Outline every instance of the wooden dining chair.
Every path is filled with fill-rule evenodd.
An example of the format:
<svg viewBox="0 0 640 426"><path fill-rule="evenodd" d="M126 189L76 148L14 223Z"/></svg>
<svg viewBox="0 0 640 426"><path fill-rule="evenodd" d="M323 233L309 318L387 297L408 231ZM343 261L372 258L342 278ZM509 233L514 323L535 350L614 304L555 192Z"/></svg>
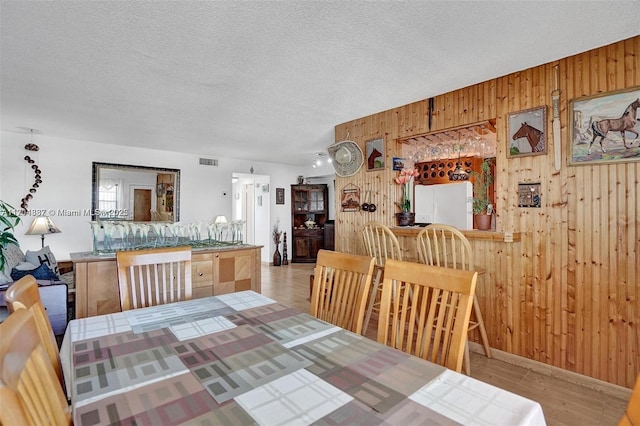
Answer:
<svg viewBox="0 0 640 426"><path fill-rule="evenodd" d="M13 404L11 411L22 413L14 418L4 420L4 416L10 413L2 413L2 424L18 424L16 418L26 419L26 424L35 425L71 425L71 411L64 395L63 388L56 375L46 351L41 343L38 328L33 314L28 309L19 309L9 315L5 321L0 324L0 379L4 388L0 392L8 398L3 398L3 404L10 400Z"/></svg>
<svg viewBox="0 0 640 426"><path fill-rule="evenodd" d="M16 393L3 383L0 382L0 407L0 425L28 426L29 422L27 418L19 398Z"/></svg>
<svg viewBox="0 0 640 426"><path fill-rule="evenodd" d="M618 426L636 426L640 425L640 374L636 377L636 381L629 401L623 416L619 421Z"/></svg>
<svg viewBox="0 0 640 426"><path fill-rule="evenodd" d="M311 300L311 315L328 322L358 334L362 334L363 325L366 302L370 291L374 268L374 258L370 257L324 250L319 250L314 273L314 282Z"/></svg>
<svg viewBox="0 0 640 426"><path fill-rule="evenodd" d="M470 243L463 233L455 227L444 224L432 224L427 226L418 233L417 240L417 246L420 262L430 265L470 271L477 271L474 265L473 253ZM478 327L486 356L491 359L491 350L480 306L476 294L474 294L472 319L469 325L469 333ZM470 358L468 340L465 344L465 357L464 362L466 374L470 375Z"/></svg>
<svg viewBox="0 0 640 426"><path fill-rule="evenodd" d="M462 368L464 352L477 277L476 272L426 265L420 263L388 260L385 266L381 303L381 310L378 328L377 341L384 344L460 372ZM408 291L404 291L393 297L394 286L404 285Z"/></svg>
<svg viewBox="0 0 640 426"><path fill-rule="evenodd" d="M372 221L365 224L362 229L363 242L368 256L375 258L375 266L372 287L370 294L363 326L363 334L366 333L371 316L374 311L379 312L379 296L382 282L384 275L384 269L387 259L402 260L402 255L399 242L391 230L386 226L377 222Z"/></svg>
<svg viewBox="0 0 640 426"><path fill-rule="evenodd" d="M25 309L30 311L34 318L42 344L45 349L56 374L62 386L64 387L64 380L62 371L58 346L49 318L46 313L45 308L42 302L36 279L32 275L27 275L12 284L7 290L5 294L5 299L9 312L12 313L20 309Z"/></svg>
<svg viewBox="0 0 640 426"><path fill-rule="evenodd" d="M117 251L116 256L121 309L127 310L169 303L184 300L190 300L192 295L191 257L192 251L190 246L184 247L175 247L127 251Z"/></svg>

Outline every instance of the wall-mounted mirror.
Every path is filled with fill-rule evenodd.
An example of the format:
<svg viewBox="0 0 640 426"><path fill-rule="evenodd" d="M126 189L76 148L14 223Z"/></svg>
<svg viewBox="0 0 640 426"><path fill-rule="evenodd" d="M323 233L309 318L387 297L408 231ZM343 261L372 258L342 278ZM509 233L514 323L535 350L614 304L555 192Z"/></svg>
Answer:
<svg viewBox="0 0 640 426"><path fill-rule="evenodd" d="M158 221L175 222L179 221L180 203L179 187L180 183L180 170L154 167L105 163L93 162L92 177L92 220L113 220L142 222L151 221Z"/></svg>

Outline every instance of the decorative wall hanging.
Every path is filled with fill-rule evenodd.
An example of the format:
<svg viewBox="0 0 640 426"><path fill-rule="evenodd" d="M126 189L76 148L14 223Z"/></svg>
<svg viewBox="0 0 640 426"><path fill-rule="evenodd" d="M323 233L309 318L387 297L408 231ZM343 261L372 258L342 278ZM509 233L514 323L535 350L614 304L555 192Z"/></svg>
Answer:
<svg viewBox="0 0 640 426"><path fill-rule="evenodd" d="M559 101L561 91L559 90L558 79L558 65L554 65L554 89L551 93L552 99L552 109L553 113L552 126L552 130L554 146L554 167L558 172L561 168L561 126L559 113L560 109Z"/></svg>
<svg viewBox="0 0 640 426"><path fill-rule="evenodd" d="M392 169L395 171L401 171L404 167L404 158L394 157L393 158L393 164Z"/></svg>
<svg viewBox="0 0 640 426"><path fill-rule="evenodd" d="M508 132L508 157L512 158L525 156L547 154L547 131L546 106L542 106L507 114Z"/></svg>
<svg viewBox="0 0 640 426"><path fill-rule="evenodd" d="M360 207L360 188L353 184L347 184L341 191L341 212L352 212L359 211Z"/></svg>
<svg viewBox="0 0 640 426"><path fill-rule="evenodd" d="M33 154L29 155L29 153L23 158L31 167L34 173L34 181L30 188L28 193L22 198L20 206L23 211L28 209L28 203L33 199L34 195L42 182L41 171L35 160L32 157ZM33 143L33 129L29 129L30 131L30 142L24 146L25 150L32 153L39 151L39 147Z"/></svg>
<svg viewBox="0 0 640 426"><path fill-rule="evenodd" d="M640 86L628 89L571 100L569 104L569 113L568 126L569 130L568 147L568 164L573 165L636 161L640 161L640 125L637 111L640 106Z"/></svg>
<svg viewBox="0 0 640 426"><path fill-rule="evenodd" d="M332 160L332 164L337 175L343 177L351 176L357 173L362 165L364 156L361 149L355 142L347 140L335 143L327 148L329 155Z"/></svg>
<svg viewBox="0 0 640 426"><path fill-rule="evenodd" d="M365 146L366 151L365 154L366 155L367 171L371 171L384 170L385 166L385 144L383 138L380 138L366 141Z"/></svg>
<svg viewBox="0 0 640 426"><path fill-rule="evenodd" d="M518 183L518 207L528 207L541 208L541 183Z"/></svg>

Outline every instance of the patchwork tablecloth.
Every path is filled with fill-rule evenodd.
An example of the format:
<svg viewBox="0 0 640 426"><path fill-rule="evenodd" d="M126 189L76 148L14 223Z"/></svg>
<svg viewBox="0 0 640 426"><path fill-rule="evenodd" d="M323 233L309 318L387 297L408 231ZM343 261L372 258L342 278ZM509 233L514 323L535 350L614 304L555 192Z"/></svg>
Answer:
<svg viewBox="0 0 640 426"><path fill-rule="evenodd" d="M426 424L545 424L542 409L537 403L380 344L285 306L254 292L248 291L71 321L61 351L67 383L72 397L74 423L81 425L114 424L250 424L273 425L324 424L401 425Z"/></svg>

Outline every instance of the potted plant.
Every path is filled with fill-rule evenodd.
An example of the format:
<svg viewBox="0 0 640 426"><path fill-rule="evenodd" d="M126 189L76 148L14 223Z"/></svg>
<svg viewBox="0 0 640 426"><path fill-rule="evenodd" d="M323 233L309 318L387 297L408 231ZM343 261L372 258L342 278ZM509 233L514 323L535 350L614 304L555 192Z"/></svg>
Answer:
<svg viewBox="0 0 640 426"><path fill-rule="evenodd" d="M13 233L14 228L20 223L20 217L16 214L16 210L10 205L1 200L0 201L0 271L4 269L5 263L5 259L4 248L11 244L18 244L18 243Z"/></svg>
<svg viewBox="0 0 640 426"><path fill-rule="evenodd" d="M482 161L480 171L472 171L471 174L474 180L474 196L472 202L472 207L476 228L482 230L487 230L491 228L491 219L493 211L493 206L489 191L490 186L494 183L494 178L491 169L490 160L486 159Z"/></svg>
<svg viewBox="0 0 640 426"><path fill-rule="evenodd" d="M420 175L417 169L412 168L408 169L403 169L400 173L394 180L394 182L402 186L402 193L401 202L396 202L396 205L400 208L401 212L396 214L397 221L399 226L409 226L415 224L415 213L411 211L411 200L413 189L413 180Z"/></svg>

